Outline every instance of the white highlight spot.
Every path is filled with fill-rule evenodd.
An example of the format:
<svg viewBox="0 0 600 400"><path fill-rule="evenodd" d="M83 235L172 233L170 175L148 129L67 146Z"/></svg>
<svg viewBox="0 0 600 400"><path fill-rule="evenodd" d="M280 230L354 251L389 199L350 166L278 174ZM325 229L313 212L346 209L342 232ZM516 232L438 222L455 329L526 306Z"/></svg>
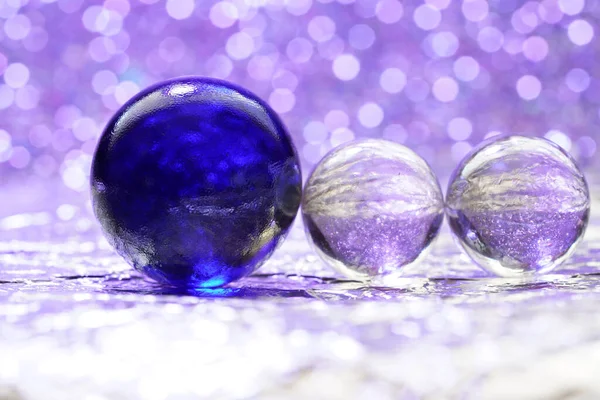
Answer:
<svg viewBox="0 0 600 400"><path fill-rule="evenodd" d="M575 44L581 46L585 45L591 42L594 35L594 29L592 25L585 20L579 19L570 23L568 27L568 36L571 41Z"/></svg>
<svg viewBox="0 0 600 400"><path fill-rule="evenodd" d="M458 117L453 119L449 122L447 126L447 130L449 137L456 141L463 141L467 139L471 136L472 132L472 126L471 122L467 119L463 117Z"/></svg>
<svg viewBox="0 0 600 400"><path fill-rule="evenodd" d="M449 77L442 77L435 81L432 88L432 92L437 99L442 102L450 102L456 99L459 92L459 88L457 82L453 79Z"/></svg>
<svg viewBox="0 0 600 400"><path fill-rule="evenodd" d="M380 77L380 85L385 92L393 94L401 92L404 88L406 84L406 76L402 70L395 68L389 68L384 70Z"/></svg>
<svg viewBox="0 0 600 400"><path fill-rule="evenodd" d="M20 88L26 85L29 80L30 74L29 69L24 64L20 63L15 63L8 65L4 72L4 80L6 84L10 87L15 89Z"/></svg>
<svg viewBox="0 0 600 400"><path fill-rule="evenodd" d="M558 130L550 130L543 136L547 139L553 142L563 148L565 150L570 152L572 145L571 139L564 133Z"/></svg>
<svg viewBox="0 0 600 400"><path fill-rule="evenodd" d="M168 14L174 19L178 20L182 20L190 17L194 11L195 5L194 0L167 0L166 5L166 9Z"/></svg>
<svg viewBox="0 0 600 400"><path fill-rule="evenodd" d="M468 82L473 81L479 74L480 68L478 62L473 58L469 56L462 56L455 61L453 67L454 72L457 78L463 81Z"/></svg>
<svg viewBox="0 0 600 400"><path fill-rule="evenodd" d="M332 66L334 75L339 79L345 81L349 81L354 79L358 74L360 70L360 63L358 59L354 56L350 54L343 54L335 58Z"/></svg>
<svg viewBox="0 0 600 400"><path fill-rule="evenodd" d="M282 88L278 88L273 91L269 97L269 103L273 109L277 112L282 114L291 111L294 107L296 102L294 93L288 89Z"/></svg>
<svg viewBox="0 0 600 400"><path fill-rule="evenodd" d="M585 70L578 68L574 68L567 73L565 80L567 87L574 92L579 93L585 91L589 87L591 79L589 74Z"/></svg>
<svg viewBox="0 0 600 400"><path fill-rule="evenodd" d="M382 109L378 104L371 102L365 104L359 109L358 113L358 117L359 121L364 127L369 128L374 128L380 125L384 117L384 113Z"/></svg>
<svg viewBox="0 0 600 400"><path fill-rule="evenodd" d="M247 58L253 53L254 49L254 41L252 37L248 34L244 32L237 32L230 36L226 44L226 50L229 56L234 59L239 60Z"/></svg>
<svg viewBox="0 0 600 400"><path fill-rule="evenodd" d="M217 27L224 29L232 26L236 21L239 17L238 10L235 5L227 1L222 1L213 5L209 13L209 17L212 23Z"/></svg>
<svg viewBox="0 0 600 400"><path fill-rule="evenodd" d="M395 0L380 0L377 5L375 11L377 18L382 22L388 24L392 24L398 22L402 18L404 10L402 5L399 1Z"/></svg>
<svg viewBox="0 0 600 400"><path fill-rule="evenodd" d="M324 42L331 39L334 35L336 30L336 26L334 21L330 18L326 16L316 16L309 22L308 27L308 32L311 37L314 40L318 42Z"/></svg>
<svg viewBox="0 0 600 400"><path fill-rule="evenodd" d="M436 8L426 4L421 5L415 9L413 16L415 23L418 27L424 30L431 30L436 28L440 23L442 17L440 11Z"/></svg>
<svg viewBox="0 0 600 400"><path fill-rule="evenodd" d="M516 89L520 97L526 100L533 100L537 98L541 93L542 85L539 79L532 75L525 75L518 79L516 86Z"/></svg>

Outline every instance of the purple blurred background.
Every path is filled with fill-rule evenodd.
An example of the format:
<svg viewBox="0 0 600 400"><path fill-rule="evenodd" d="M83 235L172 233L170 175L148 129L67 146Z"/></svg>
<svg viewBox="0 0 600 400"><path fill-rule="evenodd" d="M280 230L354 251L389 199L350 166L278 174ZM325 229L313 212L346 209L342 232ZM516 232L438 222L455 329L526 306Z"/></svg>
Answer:
<svg viewBox="0 0 600 400"><path fill-rule="evenodd" d="M408 145L430 162L442 180L471 147L489 135L515 133L544 136L566 148L589 172L595 161L599 127L600 85L598 64L600 0L551 0L535 1L501 0L429 0L423 1L365 0L0 0L0 176L3 183L23 187L24 195L14 197L19 204L36 193L87 192L89 166L98 136L111 114L140 89L161 80L182 75L203 75L226 79L246 87L263 97L281 114L295 140L307 173L329 149L343 142L360 137L383 137Z"/></svg>

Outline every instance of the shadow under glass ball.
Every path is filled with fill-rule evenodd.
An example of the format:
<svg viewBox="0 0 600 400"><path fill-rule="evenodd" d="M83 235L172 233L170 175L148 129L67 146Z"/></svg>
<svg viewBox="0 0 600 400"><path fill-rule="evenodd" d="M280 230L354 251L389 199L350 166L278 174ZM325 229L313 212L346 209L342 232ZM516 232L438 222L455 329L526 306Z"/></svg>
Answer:
<svg viewBox="0 0 600 400"><path fill-rule="evenodd" d="M155 280L173 285L193 288L221 286L251 273L263 263L283 240L299 209L301 193L301 180L299 160L288 133L274 111L254 95L229 83L203 78L184 78L162 83L139 94L122 108L109 123L102 135L92 163L91 182L94 211L110 243L133 266Z"/></svg>
<svg viewBox="0 0 600 400"><path fill-rule="evenodd" d="M547 273L568 258L582 238L589 220L590 198L588 187L584 176L569 155L555 144L545 139L516 136L491 139L477 147L459 163L450 181L446 199L447 215L451 229L458 243L475 262L488 271L499 276L514 276Z"/></svg>
<svg viewBox="0 0 600 400"><path fill-rule="evenodd" d="M369 139L352 142L333 149L316 167L305 186L302 207L303 218L307 235L315 250L327 264L350 278L375 281L400 275L402 267L415 263L420 259L437 235L443 219L443 197L437 179L425 161L412 151L404 146L384 140Z"/></svg>

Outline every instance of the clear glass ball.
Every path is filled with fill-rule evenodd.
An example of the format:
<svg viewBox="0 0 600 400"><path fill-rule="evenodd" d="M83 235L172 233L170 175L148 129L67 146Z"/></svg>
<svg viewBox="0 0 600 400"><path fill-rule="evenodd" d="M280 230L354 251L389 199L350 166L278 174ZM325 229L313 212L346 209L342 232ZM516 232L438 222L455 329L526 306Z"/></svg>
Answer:
<svg viewBox="0 0 600 400"><path fill-rule="evenodd" d="M443 219L443 197L436 177L426 162L415 153L404 146L384 140L368 139L348 143L337 148L324 157L316 167L305 186L302 207L303 218L308 238L319 255L326 263L351 279L367 280L398 276L402 267L414 263L420 259L437 235Z"/></svg>
<svg viewBox="0 0 600 400"><path fill-rule="evenodd" d="M461 247L475 262L488 271L501 276L515 276L548 272L565 260L571 254L582 237L588 223L590 208L590 198L588 186L582 173L568 154L555 144L545 139L516 136L494 138L481 144L462 160L451 177L447 193L446 210L451 229Z"/></svg>

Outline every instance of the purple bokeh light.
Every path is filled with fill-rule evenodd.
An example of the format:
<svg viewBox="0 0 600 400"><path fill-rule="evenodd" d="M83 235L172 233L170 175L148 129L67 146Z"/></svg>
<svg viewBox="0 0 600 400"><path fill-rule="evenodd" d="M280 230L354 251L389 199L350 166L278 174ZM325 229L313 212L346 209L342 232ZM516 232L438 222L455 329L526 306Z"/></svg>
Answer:
<svg viewBox="0 0 600 400"><path fill-rule="evenodd" d="M337 145L356 138L379 137L404 143L426 159L443 179L469 148L494 133L544 136L564 147L585 167L595 162L599 116L596 23L600 14L600 2L555 0L520 2L491 0L403 2L395 0L224 0L220 1L154 0L6 0L0 6L0 171L6 180L44 180L57 178L66 189L85 192L89 165L98 135L110 116L139 90L159 81L181 75L203 75L230 80L259 94L281 114L293 135L306 170L310 170L326 152Z"/></svg>

